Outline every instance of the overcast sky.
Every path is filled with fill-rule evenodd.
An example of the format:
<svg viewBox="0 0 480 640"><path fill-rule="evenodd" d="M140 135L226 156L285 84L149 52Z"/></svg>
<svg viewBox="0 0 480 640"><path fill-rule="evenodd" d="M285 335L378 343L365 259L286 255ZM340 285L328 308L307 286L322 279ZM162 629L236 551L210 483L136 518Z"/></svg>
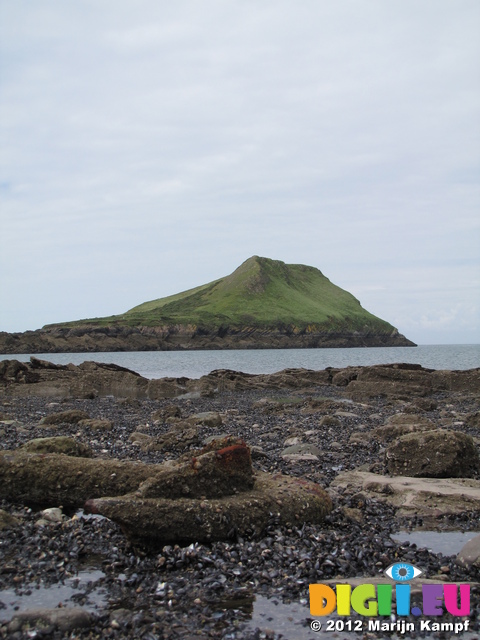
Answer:
<svg viewBox="0 0 480 640"><path fill-rule="evenodd" d="M318 267L331 281L354 294L366 309L395 325L405 336L419 343L480 343L480 4L479 0L68 0L0 0L0 166L1 170L0 331L25 331L50 323L120 313L144 301L166 296L227 275L252 254Z"/></svg>

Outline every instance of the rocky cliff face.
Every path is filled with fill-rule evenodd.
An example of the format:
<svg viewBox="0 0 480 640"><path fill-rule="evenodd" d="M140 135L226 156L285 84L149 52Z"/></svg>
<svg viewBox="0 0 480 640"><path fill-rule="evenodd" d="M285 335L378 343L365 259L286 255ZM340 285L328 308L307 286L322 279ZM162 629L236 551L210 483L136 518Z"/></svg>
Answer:
<svg viewBox="0 0 480 640"><path fill-rule="evenodd" d="M156 327L78 327L71 328L55 327L21 333L12 333L0 332L0 353L7 354L34 353L144 351L217 349L310 348L335 347L415 346L415 344L396 331L390 333L356 332L322 332L305 330L297 331L293 326L282 329L263 329L247 326L240 328L223 327L212 330L191 325L177 325Z"/></svg>

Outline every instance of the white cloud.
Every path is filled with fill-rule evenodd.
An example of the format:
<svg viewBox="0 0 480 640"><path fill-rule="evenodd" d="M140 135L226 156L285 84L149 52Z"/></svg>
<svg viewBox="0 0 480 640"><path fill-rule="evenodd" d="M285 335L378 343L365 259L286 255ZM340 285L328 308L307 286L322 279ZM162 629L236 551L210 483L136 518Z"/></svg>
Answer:
<svg viewBox="0 0 480 640"><path fill-rule="evenodd" d="M106 314L222 276L253 254L316 265L334 282L352 291L368 309L397 325L402 332L442 331L443 341L456 341L461 323L479 340L478 318L479 280L478 172L480 140L480 48L477 31L480 7L475 0L399 0L358 3L308 0L295 6L284 0L253 2L209 0L200 4L187 0L171 3L110 1L65 3L55 0L0 2L0 55L3 62L0 119L2 226L1 277L2 308L0 330L20 330L63 319Z"/></svg>

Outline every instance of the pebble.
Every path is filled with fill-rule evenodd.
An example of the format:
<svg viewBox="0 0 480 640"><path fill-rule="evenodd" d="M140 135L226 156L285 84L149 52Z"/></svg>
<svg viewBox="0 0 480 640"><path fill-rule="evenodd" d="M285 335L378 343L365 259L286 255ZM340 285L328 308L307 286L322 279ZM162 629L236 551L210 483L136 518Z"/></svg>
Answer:
<svg viewBox="0 0 480 640"><path fill-rule="evenodd" d="M69 606L99 603L88 625L68 636L52 628L48 637L87 639L100 638L140 638L144 640L210 638L241 640L279 637L270 621L257 630L248 623L256 594L283 601L308 603L308 584L329 579L378 576L394 561L403 560L420 567L427 577L441 576L449 582L478 581L478 569L458 565L453 557L444 557L411 544L394 542L389 535L400 528L423 526L421 520L399 521L391 507L359 495L338 491L333 494L335 508L322 525L279 526L273 513L264 533L212 544L170 545L149 554L132 547L119 528L105 518L63 512L58 504L42 512L0 500L0 508L15 519L16 525L0 531L0 603L2 590L13 589L20 595L61 584L86 570L102 572L99 581L79 581L77 593ZM338 415L319 424L325 410L304 412L307 402L285 403L285 411L266 412L258 400L267 395L266 389L178 400L122 402L112 397L62 402L62 410L83 411L93 420L111 420L112 431L100 431L89 425L63 424L60 432L92 447L96 456L136 460L155 463L177 458L191 448L179 439L169 451L141 450L128 440L141 424L149 424L149 436L156 438L172 429L166 418L153 420L152 415L168 415L175 403L183 416L213 412L223 417L222 431L243 438L252 448L255 469L301 476L327 487L339 472L367 464L383 467L382 444L368 437L368 431L380 425L399 409L394 400L381 399L368 405L354 404L350 415ZM40 418L59 410L43 398L9 399L8 416L26 427L21 432L12 424L3 424L2 448L10 449L43 434L37 426ZM299 437L297 429L308 433L309 445L318 449L322 457L308 455L308 459L284 460L281 455L287 439ZM474 399L457 399L436 393L431 410L421 409L436 424L447 403L460 414L475 412ZM443 518L437 525L464 530L478 524L478 513ZM6 615L0 604L0 639L13 637ZM478 593L472 592L471 628L479 629ZM219 433L218 423L200 425L201 442ZM317 395L339 400L341 389L320 388ZM35 637L35 631L22 629L15 623L15 638L19 640ZM475 436L475 428L466 422L455 427ZM270 392L272 400L286 392ZM49 519L44 512L57 513L56 519ZM361 423L365 429L351 439ZM336 463L342 453L342 465Z"/></svg>

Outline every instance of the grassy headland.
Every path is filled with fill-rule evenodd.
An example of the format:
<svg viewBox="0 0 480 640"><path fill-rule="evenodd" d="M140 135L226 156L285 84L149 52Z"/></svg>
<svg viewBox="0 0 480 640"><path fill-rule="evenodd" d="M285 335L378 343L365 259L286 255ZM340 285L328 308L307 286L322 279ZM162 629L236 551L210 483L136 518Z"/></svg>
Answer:
<svg viewBox="0 0 480 640"><path fill-rule="evenodd" d="M231 274L217 280L177 294L143 303L120 315L82 320L43 327L100 327L104 326L145 327L176 325L185 325L215 329L223 327L236 328L245 327L288 330L294 333L302 331L354 331L390 334L396 331L394 327L365 310L354 296L334 284L316 268L303 265L288 265L283 262L253 255Z"/></svg>

